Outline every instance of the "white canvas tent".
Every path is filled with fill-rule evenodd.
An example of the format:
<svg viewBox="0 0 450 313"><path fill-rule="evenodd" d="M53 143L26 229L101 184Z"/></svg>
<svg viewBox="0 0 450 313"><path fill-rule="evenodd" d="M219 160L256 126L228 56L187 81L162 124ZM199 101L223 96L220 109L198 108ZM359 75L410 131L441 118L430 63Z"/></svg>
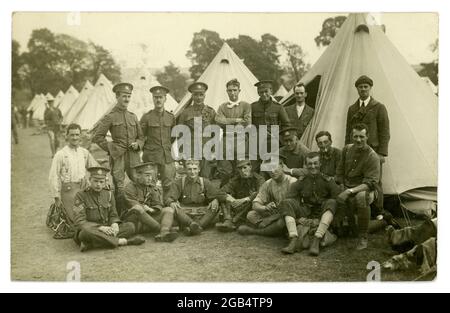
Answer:
<svg viewBox="0 0 450 313"><path fill-rule="evenodd" d="M277 91L274 95L275 98L279 97L283 98L284 97L288 94L288 92L284 86L285 85L281 85Z"/></svg>
<svg viewBox="0 0 450 313"><path fill-rule="evenodd" d="M133 90L128 108L129 111L135 113L139 120L143 114L154 108L152 96L149 89L154 86L161 85L151 73L143 67L136 73L136 76L131 80L130 80L133 85ZM173 112L177 108L178 104L172 96L169 93L166 97L165 110L171 112Z"/></svg>
<svg viewBox="0 0 450 313"><path fill-rule="evenodd" d="M30 103L30 104L27 109L27 111L33 111L33 113L38 105L39 101L41 101L41 95L37 94L33 97L33 98L31 102Z"/></svg>
<svg viewBox="0 0 450 313"><path fill-rule="evenodd" d="M358 97L354 82L361 75L367 75L373 79L374 83L372 90L373 97L385 105L389 113L391 139L389 145L389 155L383 167L383 189L386 194L400 194L416 189L415 197L419 199L429 198L430 192L426 197L420 195L423 187L432 187L434 197L436 201L438 147L437 143L438 127L437 129L438 115L437 98L389 40L380 27L372 23L371 16L366 14L350 14L333 41L316 63L300 81L306 85L309 97L314 98L315 113L301 140L310 148L317 149L314 138L317 131L328 130L333 135L333 144L337 147L343 147L344 141L347 109ZM280 102L285 105L289 104L293 98L292 91Z"/></svg>
<svg viewBox="0 0 450 313"><path fill-rule="evenodd" d="M433 83L429 77L425 76L426 77L421 77L421 78L429 87L432 91L433 93L437 95L438 93L438 87Z"/></svg>
<svg viewBox="0 0 450 313"><path fill-rule="evenodd" d="M40 94L39 97L40 98L36 104L33 111L33 119L42 120L40 121L44 120L44 114L47 107L47 97L42 94Z"/></svg>
<svg viewBox="0 0 450 313"><path fill-rule="evenodd" d="M74 118L73 122L79 124L82 129L91 129L98 120L107 112L109 112L114 105L116 100L116 98L112 90L113 86L111 82L102 74L101 74L90 94L84 106L80 110L78 115Z"/></svg>
<svg viewBox="0 0 450 313"><path fill-rule="evenodd" d="M241 87L240 100L251 103L258 99L257 89L254 85L258 80L250 71L234 52L226 42L224 44L218 53L197 81L206 83L208 87L205 98L205 104L213 108L217 111L220 105L228 101L228 96L226 92L226 83L230 80L235 78L239 80ZM187 105L190 105L191 99L191 95L189 92L180 102L174 113L178 116Z"/></svg>
<svg viewBox="0 0 450 313"><path fill-rule="evenodd" d="M75 102L79 95L79 92L72 86L70 86L64 95L58 107L64 117L65 117L72 106Z"/></svg>
<svg viewBox="0 0 450 313"><path fill-rule="evenodd" d="M60 104L64 96L64 93L60 90L56 96L54 101L54 105L55 107L59 107Z"/></svg>
<svg viewBox="0 0 450 313"><path fill-rule="evenodd" d="M86 81L86 82L77 99L76 100L67 112L63 117L63 124L67 125L73 122L80 112L84 107L94 87L92 85L89 81Z"/></svg>

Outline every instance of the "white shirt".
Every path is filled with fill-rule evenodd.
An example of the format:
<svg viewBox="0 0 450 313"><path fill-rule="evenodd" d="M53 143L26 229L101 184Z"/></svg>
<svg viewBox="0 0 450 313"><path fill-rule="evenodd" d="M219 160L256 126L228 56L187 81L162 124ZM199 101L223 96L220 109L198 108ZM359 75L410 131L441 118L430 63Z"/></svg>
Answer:
<svg viewBox="0 0 450 313"><path fill-rule="evenodd" d="M79 182L86 177L86 168L93 166L98 166L98 164L89 151L84 148L80 147L73 149L67 145L57 152L53 158L49 176L50 189L53 197L61 197L61 187L62 183Z"/></svg>
<svg viewBox="0 0 450 313"><path fill-rule="evenodd" d="M301 115L304 110L305 106L305 104L304 104L300 106L297 104L296 107L297 111L297 115L299 119Z"/></svg>
<svg viewBox="0 0 450 313"><path fill-rule="evenodd" d="M239 100L235 102L228 101L230 102L227 103L227 107L230 108L230 109L234 107L239 106L240 103Z"/></svg>
<svg viewBox="0 0 450 313"><path fill-rule="evenodd" d="M364 100L360 99L360 107L364 105L364 108L365 106L366 108L369 103L371 99L370 95L366 100L362 101Z"/></svg>

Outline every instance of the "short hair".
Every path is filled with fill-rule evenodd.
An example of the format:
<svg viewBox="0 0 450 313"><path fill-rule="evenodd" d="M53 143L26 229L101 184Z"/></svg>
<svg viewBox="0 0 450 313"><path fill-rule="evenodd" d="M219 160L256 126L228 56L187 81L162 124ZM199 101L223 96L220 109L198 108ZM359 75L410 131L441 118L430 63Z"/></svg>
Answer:
<svg viewBox="0 0 450 313"><path fill-rule="evenodd" d="M306 159L312 159L316 157L319 157L319 161L320 159L320 153L316 151L312 152L310 152L306 155L305 162L306 164Z"/></svg>
<svg viewBox="0 0 450 313"><path fill-rule="evenodd" d="M294 84L293 91L295 94L295 88L302 87L304 87L306 93L306 85L305 87L304 83L300 83L295 85Z"/></svg>
<svg viewBox="0 0 450 313"><path fill-rule="evenodd" d="M185 169L188 165L195 165L200 168L200 162L199 160L195 160L189 159L191 160L185 160L184 165Z"/></svg>
<svg viewBox="0 0 450 313"><path fill-rule="evenodd" d="M352 131L355 130L359 131L366 130L366 134L368 135L369 134L369 130L367 125L364 123L357 123L352 126Z"/></svg>
<svg viewBox="0 0 450 313"><path fill-rule="evenodd" d="M317 143L318 139L319 138L325 136L327 136L328 137L330 141L332 141L332 137L330 133L327 131L320 131L316 134L315 139Z"/></svg>
<svg viewBox="0 0 450 313"><path fill-rule="evenodd" d="M70 130L74 129L78 129L80 132L80 134L82 130L80 125L75 123L70 123L72 124L69 124L66 130L66 134L68 135Z"/></svg>
<svg viewBox="0 0 450 313"><path fill-rule="evenodd" d="M230 86L235 86L239 88L240 88L240 83L237 79L233 79L229 81L226 84L226 88L228 88Z"/></svg>

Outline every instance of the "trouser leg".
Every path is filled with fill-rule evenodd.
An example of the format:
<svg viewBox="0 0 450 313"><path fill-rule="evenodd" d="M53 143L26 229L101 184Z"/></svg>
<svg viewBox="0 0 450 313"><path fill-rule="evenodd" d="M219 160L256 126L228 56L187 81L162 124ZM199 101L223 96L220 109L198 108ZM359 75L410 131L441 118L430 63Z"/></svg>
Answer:
<svg viewBox="0 0 450 313"><path fill-rule="evenodd" d="M79 232L78 237L79 241L92 248L116 248L119 246L119 242L118 238L111 236L105 234L98 230L98 226L90 226L84 228ZM134 224L133 227L134 230Z"/></svg>
<svg viewBox="0 0 450 313"><path fill-rule="evenodd" d="M368 230L371 212L370 209L370 203L373 202L373 193L368 192L364 191L356 194L352 201L353 201L353 205L356 209L357 214L358 218L358 228L359 236L367 238L368 234Z"/></svg>
<svg viewBox="0 0 450 313"><path fill-rule="evenodd" d="M161 180L164 194L165 194L169 191L171 186L174 181L176 175L176 171L175 164L173 161L172 163L162 164L158 165L158 170L160 173Z"/></svg>
<svg viewBox="0 0 450 313"><path fill-rule="evenodd" d="M166 207L162 209L161 228L161 232L169 232L173 224L174 218L175 210L169 207Z"/></svg>
<svg viewBox="0 0 450 313"><path fill-rule="evenodd" d="M199 224L204 230L206 228L213 224L218 215L219 211L218 209L214 210L213 210L210 208L208 208L208 209L204 216L200 219Z"/></svg>
<svg viewBox="0 0 450 313"><path fill-rule="evenodd" d="M179 209L175 211L175 217L180 226L185 227L186 227L190 226L193 221L191 217L182 209Z"/></svg>
<svg viewBox="0 0 450 313"><path fill-rule="evenodd" d="M114 158L111 157L110 161L112 169L112 175L116 193L117 194L123 191L124 187L125 173L125 154L121 155L121 156Z"/></svg>

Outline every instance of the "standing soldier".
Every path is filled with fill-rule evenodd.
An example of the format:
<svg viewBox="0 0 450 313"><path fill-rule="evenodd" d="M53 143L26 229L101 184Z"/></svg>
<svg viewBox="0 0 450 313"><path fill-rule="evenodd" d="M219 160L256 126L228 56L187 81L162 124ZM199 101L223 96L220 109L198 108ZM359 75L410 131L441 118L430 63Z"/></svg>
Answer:
<svg viewBox="0 0 450 313"><path fill-rule="evenodd" d="M66 139L68 144L56 153L53 159L49 175L49 180L51 193L54 198L56 207L63 207L70 225L74 225L74 215L73 211L74 199L77 193L83 190L88 186L87 173L86 169L91 167L98 166L97 162L87 149L80 146L81 127L77 124L71 124L67 127L66 134Z"/></svg>
<svg viewBox="0 0 450 313"><path fill-rule="evenodd" d="M156 176L159 173L162 183L164 192L168 192L176 174L174 159L172 157L171 149L172 145L171 134L172 129L175 125L175 116L164 109L164 105L166 101L166 95L170 92L168 88L161 86L155 86L150 89L155 107L155 108L142 116L140 123L145 140L143 151L143 162L154 162L157 166L157 171Z"/></svg>
<svg viewBox="0 0 450 313"><path fill-rule="evenodd" d="M271 129L270 126L277 125L282 129L290 125L289 118L284 108L272 98L273 88L273 81L267 80L262 80L255 84L259 96L260 96L259 100L251 104L252 118L252 122L260 133L259 127L264 125L268 127L268 134L267 139L263 142L259 142L260 139L258 135L258 145L267 145L266 147L266 151L274 153L277 151L267 151L267 147L271 147L271 138L274 136L278 136L278 134L270 134ZM254 169L256 172L260 172L261 157L258 152L258 161L253 163L255 164ZM252 156L253 159L256 156Z"/></svg>
<svg viewBox="0 0 450 313"><path fill-rule="evenodd" d="M53 158L55 154L59 147L59 141L60 131L62 119L62 114L60 110L54 107L54 97L49 94L47 98L48 107L46 109L44 113L44 122L46 126L49 138L52 157Z"/></svg>
<svg viewBox="0 0 450 313"><path fill-rule="evenodd" d="M300 140L305 130L308 125L314 114L314 110L306 104L306 100L307 94L304 84L300 82L300 84L294 86L293 90L295 99L296 99L296 103L286 108L286 111L293 127L297 128L297 135Z"/></svg>
<svg viewBox="0 0 450 313"><path fill-rule="evenodd" d="M249 103L243 101L239 101L240 83L237 79L233 79L226 83L226 89L229 99L229 101L220 105L215 120L223 129L224 133L223 140L223 160L218 161L217 166L218 173L221 177L223 183L229 180L236 170L236 161L238 160L237 151L238 142L237 141L237 134L234 132L227 132L226 125L241 125L244 127L251 125L251 107ZM234 142L233 160L226 160L227 148L227 140ZM248 143L248 138L245 136L245 146L247 149Z"/></svg>
<svg viewBox="0 0 450 313"><path fill-rule="evenodd" d="M185 163L187 177L183 177L176 180L167 196L165 196L164 204L174 209L180 226L186 227L187 233L191 235L199 235L203 229L211 225L217 217L219 212L219 201L225 201L226 194L217 189L208 179L199 176L200 170L200 161L194 160L187 160ZM194 221L191 217L201 216L199 222Z"/></svg>
<svg viewBox="0 0 450 313"><path fill-rule="evenodd" d="M204 159L203 152L203 145L211 138L203 136L203 134L195 134L194 131L195 127L194 122L194 118L198 117L202 119L202 132L207 126L215 123L215 117L216 113L214 109L204 103L206 91L208 90L208 85L202 82L195 82L188 87L189 92L192 94L192 105L185 108L178 118L178 124L189 126L191 133L191 153L190 158L192 158L194 154L194 140L195 136L201 136L202 140L202 158L200 176L207 178L211 178L213 173L212 162Z"/></svg>
<svg viewBox="0 0 450 313"><path fill-rule="evenodd" d="M376 152L380 160L380 182L375 187L378 194L378 199L375 203L376 214L378 219L382 219L383 207L383 193L381 185L382 173L382 165L388 155L388 146L390 138L390 129L388 113L384 105L371 97L371 90L373 86L373 80L364 75L356 79L355 86L358 92L359 98L354 104L349 107L347 115L345 144L351 144L353 139L353 125L360 123L364 123L368 127L367 131L370 136L367 141L368 145Z"/></svg>
<svg viewBox="0 0 450 313"><path fill-rule="evenodd" d="M298 140L297 129L294 127L288 127L280 131L280 135L284 145L280 150L280 154L284 155L286 159L285 160L283 169L285 173L291 176L298 178L304 176L306 173L306 169L304 167L306 156L311 150L308 148Z"/></svg>
<svg viewBox="0 0 450 313"><path fill-rule="evenodd" d="M264 183L265 181L263 177L253 172L250 160L241 160L237 162L237 168L238 174L231 179L228 183L220 189L227 194L225 203L221 203L221 208L223 215L224 222L215 224L219 231L225 232L234 231L236 224L242 224L245 220L248 213L252 207L252 202L255 198L260 188Z"/></svg>
<svg viewBox="0 0 450 313"><path fill-rule="evenodd" d="M136 180L128 183L125 187L125 209L121 216L122 220L133 222L136 228L136 233L156 232L160 232L155 238L157 241L172 242L178 237L178 232L170 232L174 216L174 210L169 207L163 208L163 203L161 191L156 185L156 175L157 169L155 164L149 162L140 164L134 167L136 174Z"/></svg>
<svg viewBox="0 0 450 313"><path fill-rule="evenodd" d="M20 120L18 115L17 108L16 106L12 106L11 111L11 130L13 135L14 143L17 144L19 143L18 130L19 124L20 126Z"/></svg>
<svg viewBox="0 0 450 313"><path fill-rule="evenodd" d="M132 84L126 83L119 83L113 87L113 91L116 95L117 103L110 113L103 117L99 123L92 139L92 142L97 144L110 155L110 160L112 167L112 173L115 189L117 195L122 195L124 187L125 171L130 179L133 180L132 167L140 162L139 150L143 147L144 139L139 122L135 114L127 110L133 88ZM111 132L112 142L106 140L107 131Z"/></svg>
<svg viewBox="0 0 450 313"><path fill-rule="evenodd" d="M144 238L138 237L127 239L135 234L135 228L132 222L122 223L117 213L114 196L111 191L104 189L106 185L106 176L110 169L99 167L92 167L87 170L90 172L90 187L83 191L80 191L76 196L74 209L76 220L77 231L74 238L75 242L80 245L81 252L94 248L117 248L118 246L135 245L139 245L145 242Z"/></svg>

